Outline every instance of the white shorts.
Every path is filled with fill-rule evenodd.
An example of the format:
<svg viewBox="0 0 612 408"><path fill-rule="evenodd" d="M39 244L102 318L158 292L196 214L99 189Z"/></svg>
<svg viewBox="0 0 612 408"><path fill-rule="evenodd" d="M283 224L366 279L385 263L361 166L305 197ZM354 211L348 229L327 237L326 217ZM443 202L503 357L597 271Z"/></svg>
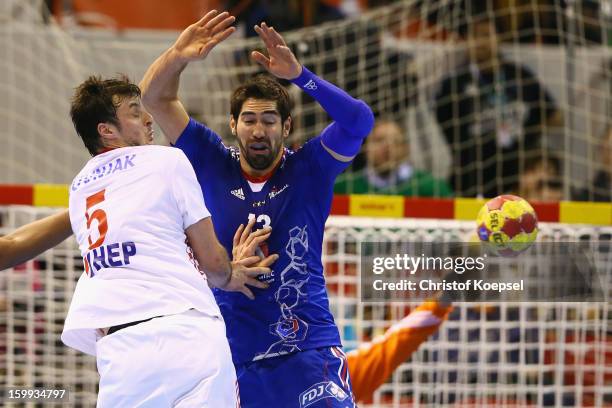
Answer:
<svg viewBox="0 0 612 408"><path fill-rule="evenodd" d="M97 363L100 380L97 408L138 407L173 407L188 408L192 407L235 408L238 400L236 376L226 335L224 322L218 318L213 318L191 309L181 314L165 316L122 329L101 339L96 343Z"/></svg>

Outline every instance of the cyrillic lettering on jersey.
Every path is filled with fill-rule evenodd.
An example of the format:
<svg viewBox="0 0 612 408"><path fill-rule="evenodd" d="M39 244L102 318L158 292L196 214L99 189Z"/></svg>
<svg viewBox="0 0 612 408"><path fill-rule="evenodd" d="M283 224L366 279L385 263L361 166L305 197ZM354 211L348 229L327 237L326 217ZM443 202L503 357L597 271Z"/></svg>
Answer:
<svg viewBox="0 0 612 408"><path fill-rule="evenodd" d="M71 189L72 191L76 191L83 185L85 185L91 182L115 173L115 172L125 170L135 166L134 159L136 155L132 154L133 155L127 155L108 162L101 166L96 168L90 173L81 177L73 182Z"/></svg>
<svg viewBox="0 0 612 408"><path fill-rule="evenodd" d="M137 254L136 243L129 241L131 242L115 243L100 246L95 248L88 252L84 258L85 271L89 277L93 277L99 270L104 269L120 267L130 264L130 258Z"/></svg>

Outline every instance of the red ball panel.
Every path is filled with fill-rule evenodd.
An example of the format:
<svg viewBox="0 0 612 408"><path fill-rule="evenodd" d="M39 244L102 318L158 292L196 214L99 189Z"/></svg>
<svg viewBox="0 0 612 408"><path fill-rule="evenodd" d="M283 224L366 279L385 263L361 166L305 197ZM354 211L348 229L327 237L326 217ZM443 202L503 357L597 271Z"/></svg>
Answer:
<svg viewBox="0 0 612 408"><path fill-rule="evenodd" d="M523 231L527 233L531 233L536 227L537 223L537 219L536 218L533 214L529 213L524 213L526 214L523 214L520 220L520 224Z"/></svg>
<svg viewBox="0 0 612 408"><path fill-rule="evenodd" d="M501 230L502 231L511 239L515 236L522 232L521 224L520 224L519 220L506 218L503 226Z"/></svg>

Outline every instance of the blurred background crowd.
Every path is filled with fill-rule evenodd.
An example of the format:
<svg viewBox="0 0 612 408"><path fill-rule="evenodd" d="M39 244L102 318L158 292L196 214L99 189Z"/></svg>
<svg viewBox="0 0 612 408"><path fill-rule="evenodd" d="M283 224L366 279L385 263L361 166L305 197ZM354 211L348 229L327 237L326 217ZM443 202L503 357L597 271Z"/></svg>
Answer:
<svg viewBox="0 0 612 408"><path fill-rule="evenodd" d="M214 70L199 71L222 84L211 91L204 84L199 96L186 95L189 111L233 143L226 127L225 97L217 97L213 107L209 91L230 92L234 84L257 71L247 58L254 39L253 25L263 20L284 34L302 62L317 73L372 105L378 123L351 167L337 180L336 193L364 193L435 197L488 197L511 192L532 200L551 201L568 200L611 201L612 88L612 0L414 0L410 1L376 0L182 0L179 7L170 2L147 0L106 0L44 0L42 21L55 22L67 30L115 33L105 39L130 38L134 32L168 32L168 39L210 9L225 9L237 16L238 42L222 59L230 71L221 80ZM327 120L308 97L295 92L297 118L290 145L295 148L318 133ZM150 62L144 56L140 64L144 67ZM124 70L118 61L113 71ZM145 68L137 67L135 77Z"/></svg>

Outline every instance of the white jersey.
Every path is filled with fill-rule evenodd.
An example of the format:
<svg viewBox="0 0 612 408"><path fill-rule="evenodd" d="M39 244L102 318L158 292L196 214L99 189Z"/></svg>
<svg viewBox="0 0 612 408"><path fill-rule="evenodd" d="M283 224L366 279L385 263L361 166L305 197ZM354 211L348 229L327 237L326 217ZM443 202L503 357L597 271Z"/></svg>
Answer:
<svg viewBox="0 0 612 408"><path fill-rule="evenodd" d="M99 336L97 329L182 312L194 308L210 316L222 317L204 275L197 269L193 255L186 242L185 228L211 215L205 206L201 190L192 167L181 150L160 146L138 146L115 149L92 158L75 178L70 189L69 211L71 223L84 261L85 271L78 281L65 324L62 339L66 345L92 355L96 353L95 343Z"/></svg>

